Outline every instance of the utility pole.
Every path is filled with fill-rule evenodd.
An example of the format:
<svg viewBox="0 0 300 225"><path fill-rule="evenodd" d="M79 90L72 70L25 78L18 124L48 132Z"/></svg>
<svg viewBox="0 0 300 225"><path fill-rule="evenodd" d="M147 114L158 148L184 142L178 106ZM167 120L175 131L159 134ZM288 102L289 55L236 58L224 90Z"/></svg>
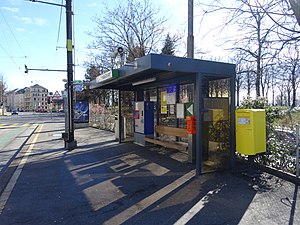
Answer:
<svg viewBox="0 0 300 225"><path fill-rule="evenodd" d="M4 84L3 75L1 75L1 100L2 106L1 104L2 108L2 116L4 116Z"/></svg>
<svg viewBox="0 0 300 225"><path fill-rule="evenodd" d="M290 6L291 4L292 10L293 10L298 23L300 26L300 0L289 0Z"/></svg>
<svg viewBox="0 0 300 225"><path fill-rule="evenodd" d="M65 129L66 129L62 136L63 136L65 143L65 148L68 150L72 150L76 148L77 146L77 142L74 137L74 112L73 89L73 53L72 30L72 14L73 16L72 7L72 0L66 0L66 4L64 5L48 2L36 0L26 0L28 1L42 3L56 6L65 7L66 9L66 32L67 61L67 100L68 108L66 116L67 118L65 122ZM25 72L29 70L39 70L37 69L28 69L26 65L25 66ZM48 70L48 69L45 71L54 71L52 70Z"/></svg>
<svg viewBox="0 0 300 225"><path fill-rule="evenodd" d="M66 0L66 24L67 46L67 77L68 83L67 81L68 101L68 121L67 126L68 130L67 132L67 136L65 139L65 148L69 150L72 150L77 147L77 142L74 138L74 111L73 90L73 52L72 31L72 0Z"/></svg>
<svg viewBox="0 0 300 225"><path fill-rule="evenodd" d="M193 0L188 0L188 29L187 46L187 57L190 58L194 58L194 44L193 27Z"/></svg>

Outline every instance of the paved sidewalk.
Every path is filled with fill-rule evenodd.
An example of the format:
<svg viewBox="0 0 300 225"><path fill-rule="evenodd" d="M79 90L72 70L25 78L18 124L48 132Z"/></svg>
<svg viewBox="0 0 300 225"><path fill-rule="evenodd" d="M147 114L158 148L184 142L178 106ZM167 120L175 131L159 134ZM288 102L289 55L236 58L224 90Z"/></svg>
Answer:
<svg viewBox="0 0 300 225"><path fill-rule="evenodd" d="M239 173L221 172L205 174L199 177L194 177L194 167L187 163L183 163L180 156L173 151L159 151L151 150L129 143L117 144L112 133L91 128L77 129L75 135L79 147L69 153L63 149L63 140L59 137L65 125L54 123L49 123L38 129L17 158L22 158L25 164L20 166L20 175L6 203L3 206L3 193L0 199L0 203L4 208L0 216L0 225L25 224L64 224L68 225L87 224L269 224L300 224L300 198L298 192L299 188L293 184L267 174L261 174L260 178L252 179L245 177Z"/></svg>

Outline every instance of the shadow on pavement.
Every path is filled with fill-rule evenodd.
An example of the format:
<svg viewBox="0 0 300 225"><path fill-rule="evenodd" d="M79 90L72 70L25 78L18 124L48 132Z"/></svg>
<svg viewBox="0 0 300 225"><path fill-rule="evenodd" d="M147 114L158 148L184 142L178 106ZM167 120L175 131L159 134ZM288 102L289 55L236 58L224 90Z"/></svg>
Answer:
<svg viewBox="0 0 300 225"><path fill-rule="evenodd" d="M63 141L55 139L45 147L46 140L40 140L36 143L38 151L32 153L4 210L0 216L1 224L96 224L237 224L241 222L258 192L267 192L272 191L272 186L260 179L253 180L227 171L207 174L195 177L194 166L190 164L180 162L168 156L170 151L163 155L145 148L129 143L119 144L113 141L112 133L93 131L79 138L80 147L70 152L57 147ZM294 218L296 205L291 209L290 222ZM294 203L296 204L298 186L294 193Z"/></svg>

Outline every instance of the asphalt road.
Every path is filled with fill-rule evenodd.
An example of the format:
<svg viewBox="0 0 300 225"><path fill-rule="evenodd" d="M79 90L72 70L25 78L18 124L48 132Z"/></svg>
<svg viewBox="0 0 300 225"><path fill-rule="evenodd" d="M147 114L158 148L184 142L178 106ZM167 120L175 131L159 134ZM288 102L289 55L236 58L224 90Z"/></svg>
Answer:
<svg viewBox="0 0 300 225"><path fill-rule="evenodd" d="M0 174L3 173L3 170L8 167L11 162L16 155L32 133L38 125L55 121L59 122L64 120L63 114L57 113L49 114L51 113L40 114L42 113L37 113L19 112L19 115L12 115L8 113L4 116L0 116Z"/></svg>

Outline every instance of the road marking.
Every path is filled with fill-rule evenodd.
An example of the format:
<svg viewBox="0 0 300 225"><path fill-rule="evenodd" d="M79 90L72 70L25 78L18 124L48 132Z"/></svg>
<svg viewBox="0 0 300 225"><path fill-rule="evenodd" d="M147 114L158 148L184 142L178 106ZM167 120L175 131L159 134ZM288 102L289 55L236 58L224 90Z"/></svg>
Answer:
<svg viewBox="0 0 300 225"><path fill-rule="evenodd" d="M41 125L38 130L37 133L34 138L27 151L23 157L14 173L8 183L5 189L0 197L0 215L1 215L6 204L9 198L18 179L23 169L24 165L25 165L38 137L43 125Z"/></svg>
<svg viewBox="0 0 300 225"><path fill-rule="evenodd" d="M205 205L208 201L209 197L210 197L213 195L218 193L221 189L217 188L219 189L217 189L210 191L202 198L187 212L179 219L173 224L176 225L181 225L186 224L199 212L203 209Z"/></svg>
<svg viewBox="0 0 300 225"><path fill-rule="evenodd" d="M193 170L188 173L182 176L173 182L156 192L137 203L116 215L108 220L103 223L105 224L121 224L123 223L132 217L136 215L165 196L181 186L195 176L195 170Z"/></svg>
<svg viewBox="0 0 300 225"><path fill-rule="evenodd" d="M35 124L27 123L23 124L16 123L12 124L0 124L0 129L6 129L18 127L23 127L36 126L40 124Z"/></svg>

